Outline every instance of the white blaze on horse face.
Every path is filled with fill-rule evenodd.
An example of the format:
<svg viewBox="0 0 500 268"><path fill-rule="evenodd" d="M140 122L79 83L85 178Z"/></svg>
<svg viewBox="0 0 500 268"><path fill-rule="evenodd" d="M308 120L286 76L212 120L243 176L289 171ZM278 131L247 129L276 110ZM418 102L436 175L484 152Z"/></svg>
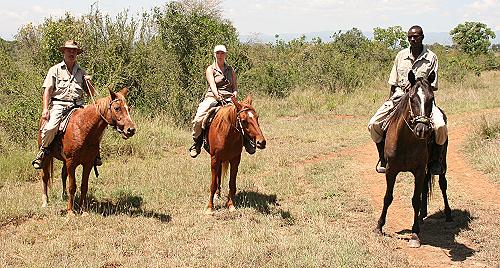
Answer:
<svg viewBox="0 0 500 268"><path fill-rule="evenodd" d="M127 118L131 121L132 120L129 112L129 108L128 105L124 105L127 115Z"/></svg>
<svg viewBox="0 0 500 268"><path fill-rule="evenodd" d="M421 114L419 115L424 116L425 116L425 108L424 110L425 102L425 95L422 88L420 87L419 86L417 93L418 97L419 96L420 100L420 104L421 108L420 106L421 111L420 109Z"/></svg>
<svg viewBox="0 0 500 268"><path fill-rule="evenodd" d="M247 113L250 118L254 118L254 114L250 111L248 112Z"/></svg>

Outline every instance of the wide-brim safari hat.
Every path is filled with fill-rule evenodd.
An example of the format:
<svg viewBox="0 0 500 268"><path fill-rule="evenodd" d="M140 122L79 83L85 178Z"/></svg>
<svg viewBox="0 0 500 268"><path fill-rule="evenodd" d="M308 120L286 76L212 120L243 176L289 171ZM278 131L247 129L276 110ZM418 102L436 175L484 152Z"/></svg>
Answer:
<svg viewBox="0 0 500 268"><path fill-rule="evenodd" d="M71 49L77 49L77 54L79 54L83 52L83 49L79 48L77 42L73 40L69 40L65 42L63 46L59 47L59 51L62 52L64 52L64 49L68 48Z"/></svg>

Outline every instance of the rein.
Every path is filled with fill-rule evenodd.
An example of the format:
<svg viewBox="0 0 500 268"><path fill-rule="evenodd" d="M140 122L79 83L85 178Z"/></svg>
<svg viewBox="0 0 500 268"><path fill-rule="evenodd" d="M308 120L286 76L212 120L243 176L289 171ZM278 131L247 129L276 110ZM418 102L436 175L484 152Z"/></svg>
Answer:
<svg viewBox="0 0 500 268"><path fill-rule="evenodd" d="M85 81L89 94L90 95L97 113L100 115L101 119L111 126L119 132L121 131L116 127L116 123L114 124L110 123L103 115L98 108L98 106L92 93L90 89L91 86L95 91L95 89L91 83L86 79L85 80ZM108 110L112 111L111 110L112 103L115 102L120 101L117 99L109 101L109 105ZM111 113L111 118L113 123L117 121L116 120L113 116L113 113Z"/></svg>
<svg viewBox="0 0 500 268"><path fill-rule="evenodd" d="M240 116L239 115L243 112L250 111L254 111L255 113L255 110L251 108L244 108L237 112L237 123L236 128L238 132L242 135L242 137L246 135L247 136L248 136L245 132L241 122Z"/></svg>

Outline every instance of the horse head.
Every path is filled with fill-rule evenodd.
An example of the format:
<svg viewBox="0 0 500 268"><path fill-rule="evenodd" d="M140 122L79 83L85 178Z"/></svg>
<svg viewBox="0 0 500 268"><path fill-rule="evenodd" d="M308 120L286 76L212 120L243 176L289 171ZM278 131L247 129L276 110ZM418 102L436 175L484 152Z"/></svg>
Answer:
<svg viewBox="0 0 500 268"><path fill-rule="evenodd" d="M125 99L128 93L128 88L123 88L122 90L116 93L110 90L109 91L111 99L108 108L110 115L111 120L107 123L112 126L121 134L123 139L127 139L135 134L136 130L136 125L132 120L129 112L129 108L127 104Z"/></svg>
<svg viewBox="0 0 500 268"><path fill-rule="evenodd" d="M410 123L414 127L413 131L418 139L426 139L430 136L432 128L431 114L434 101L434 93L431 85L435 78L436 72L432 71L427 78L422 77L416 78L414 73L411 70L408 74L408 80L411 86L409 90Z"/></svg>
<svg viewBox="0 0 500 268"><path fill-rule="evenodd" d="M236 108L237 114L237 119L241 128L242 132L246 135L255 143L257 148L262 149L266 148L266 141L262 133L258 120L258 115L255 110L252 106L252 99L249 95L246 99L241 102L238 102L235 97L232 97L232 101Z"/></svg>

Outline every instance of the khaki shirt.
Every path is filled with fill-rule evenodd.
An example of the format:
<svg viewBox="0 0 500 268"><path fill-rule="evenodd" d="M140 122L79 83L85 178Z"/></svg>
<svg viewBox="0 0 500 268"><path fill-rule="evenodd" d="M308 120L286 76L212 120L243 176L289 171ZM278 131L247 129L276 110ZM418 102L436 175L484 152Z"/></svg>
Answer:
<svg viewBox="0 0 500 268"><path fill-rule="evenodd" d="M433 52L429 50L424 46L422 53L414 60L413 56L409 48L404 49L398 53L395 59L394 64L389 77L388 83L401 88L405 88L409 84L408 77L409 70L413 70L416 78L421 77L427 77L433 70L436 75L435 81L431 84L436 91L438 87L438 61L437 57Z"/></svg>
<svg viewBox="0 0 500 268"><path fill-rule="evenodd" d="M62 61L61 63L55 65L50 68L46 77L43 84L43 88L51 87L53 88L52 92L51 97L59 100L70 101L74 101L80 103L83 101L85 89L87 88L84 81L84 76L86 75L86 71L77 64L73 67L72 73L71 75L68 73L66 64Z"/></svg>

